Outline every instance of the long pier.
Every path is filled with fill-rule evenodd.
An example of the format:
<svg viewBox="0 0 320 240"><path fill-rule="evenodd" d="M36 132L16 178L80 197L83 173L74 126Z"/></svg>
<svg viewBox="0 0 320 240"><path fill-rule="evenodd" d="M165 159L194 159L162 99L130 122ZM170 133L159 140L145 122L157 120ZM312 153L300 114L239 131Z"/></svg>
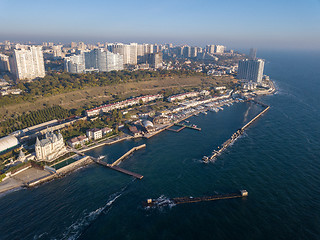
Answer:
<svg viewBox="0 0 320 240"><path fill-rule="evenodd" d="M219 194L211 196L195 197L181 197L169 199L171 201L166 201L154 199L147 199L147 201L143 204L146 206L150 206L150 207L158 205L161 206L168 205L171 203L177 204L192 203L210 201L226 199L239 198L247 197L249 193L245 190L240 190L239 192L226 194Z"/></svg>
<svg viewBox="0 0 320 240"><path fill-rule="evenodd" d="M112 165L100 160L96 159L94 160L96 163L109 168L117 171L134 177L141 180L143 177L143 175L138 174L121 168L117 166L112 166Z"/></svg>
<svg viewBox="0 0 320 240"><path fill-rule="evenodd" d="M119 163L133 152L146 147L146 144L144 144L133 148L126 153L114 162L112 164L108 164L108 163L103 161L99 158L94 158L96 157L89 156L92 160L98 164L106 167L117 171L134 177L141 180L143 177L143 175L138 174L121 168L115 165L119 164ZM87 156L86 155L73 148L69 147L70 151L71 151L83 156Z"/></svg>
<svg viewBox="0 0 320 240"><path fill-rule="evenodd" d="M142 145L135 147L134 147L130 150L115 161L111 164L112 167L119 164L119 163L127 157L132 153L138 150L146 147L146 144L142 144Z"/></svg>
<svg viewBox="0 0 320 240"><path fill-rule="evenodd" d="M244 130L248 127L256 120L263 114L267 111L269 110L270 106L267 106L266 108L255 117L249 122L240 129Z"/></svg>
<svg viewBox="0 0 320 240"><path fill-rule="evenodd" d="M208 161L213 159L229 146L232 143L239 137L244 133L245 129L249 127L252 123L260 117L267 111L271 108L267 105L256 101L254 99L254 102L261 105L262 106L267 107L262 111L246 124L241 128L236 131L230 138L221 145L221 148L220 145L216 151L215 149L209 157L205 156L202 159L206 164Z"/></svg>

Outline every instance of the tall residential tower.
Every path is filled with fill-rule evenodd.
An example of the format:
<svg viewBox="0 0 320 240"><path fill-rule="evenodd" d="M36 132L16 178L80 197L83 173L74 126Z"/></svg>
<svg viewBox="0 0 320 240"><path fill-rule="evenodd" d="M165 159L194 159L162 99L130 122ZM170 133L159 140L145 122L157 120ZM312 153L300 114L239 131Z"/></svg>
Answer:
<svg viewBox="0 0 320 240"><path fill-rule="evenodd" d="M240 60L239 62L237 78L239 79L261 83L262 81L263 74L264 68L264 60L262 59L246 59L244 60Z"/></svg>
<svg viewBox="0 0 320 240"><path fill-rule="evenodd" d="M15 49L11 57L10 58L10 64L11 72L15 75L17 79L21 80L22 79L26 79L31 80L38 77L44 77L45 75L44 61L43 57L42 48L41 46L28 46L27 49Z"/></svg>

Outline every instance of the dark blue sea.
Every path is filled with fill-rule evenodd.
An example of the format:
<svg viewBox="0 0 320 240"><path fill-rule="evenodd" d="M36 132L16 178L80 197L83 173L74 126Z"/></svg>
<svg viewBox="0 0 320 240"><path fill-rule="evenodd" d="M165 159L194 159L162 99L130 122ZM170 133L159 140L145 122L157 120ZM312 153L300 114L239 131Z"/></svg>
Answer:
<svg viewBox="0 0 320 240"><path fill-rule="evenodd" d="M275 95L262 97L258 99L271 106L270 110L246 130L244 135L238 139L214 161L207 164L201 162L202 155L207 155L231 136L233 132L242 126L262 109L253 103L237 103L217 113L211 112L190 118L190 122L198 125L203 131L185 129L178 133L166 131L148 140L127 141L114 145L99 148L87 153L93 156L105 155L107 161L111 162L134 146L146 143L146 148L135 153L119 166L145 176L142 180L136 180L131 177L97 165L85 167L63 178L42 185L33 189L24 189L6 194L0 197L0 239L164 239L218 239L266 239L320 239L320 52L293 52L265 51L258 56L266 59L265 71L275 83L278 89ZM179 205L173 205L146 209L140 204L148 198L168 198L188 196L202 196L234 192L240 189L245 189L250 193L246 199L234 199Z"/></svg>

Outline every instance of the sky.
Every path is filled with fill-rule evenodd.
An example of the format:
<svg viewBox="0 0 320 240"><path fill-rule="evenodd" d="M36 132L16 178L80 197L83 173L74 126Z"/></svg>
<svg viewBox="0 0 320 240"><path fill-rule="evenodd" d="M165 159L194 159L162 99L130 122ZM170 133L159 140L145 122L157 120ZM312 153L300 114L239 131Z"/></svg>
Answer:
<svg viewBox="0 0 320 240"><path fill-rule="evenodd" d="M253 47L261 49L320 49L320 0L225 0L221 1L211 0L163 0L159 1L149 0L63 0L0 0L0 41L9 40L15 42L31 41L37 43L48 41L67 43L73 41L81 41L89 43L103 42L122 42L187 44L194 46L204 46L208 44L221 44L233 49L248 48Z"/></svg>

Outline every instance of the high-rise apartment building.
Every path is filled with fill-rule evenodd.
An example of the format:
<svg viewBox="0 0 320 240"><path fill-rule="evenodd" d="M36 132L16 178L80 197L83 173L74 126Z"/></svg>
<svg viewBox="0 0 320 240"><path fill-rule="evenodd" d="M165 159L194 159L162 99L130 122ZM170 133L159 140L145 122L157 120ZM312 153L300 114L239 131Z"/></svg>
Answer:
<svg viewBox="0 0 320 240"><path fill-rule="evenodd" d="M102 49L95 49L90 51L76 55L71 56L65 58L65 67L66 71L73 73L83 73L87 71L95 71L106 72L116 70L123 70L123 57L122 55L109 52Z"/></svg>
<svg viewBox="0 0 320 240"><path fill-rule="evenodd" d="M136 43L130 43L130 45L128 45L120 43L116 43L108 46L109 51L110 51L113 53L117 53L123 56L123 60L124 64L129 65L135 65L137 64L138 50L138 44ZM139 52L140 53L141 53L140 49Z"/></svg>
<svg viewBox="0 0 320 240"><path fill-rule="evenodd" d="M112 53L108 51L106 52L107 56L107 71L122 70L124 69L123 62L123 56L119 54Z"/></svg>
<svg viewBox="0 0 320 240"><path fill-rule="evenodd" d="M184 46L183 51L183 57L187 58L191 57L191 47L189 46Z"/></svg>
<svg viewBox="0 0 320 240"><path fill-rule="evenodd" d="M189 56L193 58L197 57L198 49L198 47L191 47L191 56Z"/></svg>
<svg viewBox="0 0 320 240"><path fill-rule="evenodd" d="M216 45L215 49L215 53L221 54L224 53L225 49L225 46L221 45Z"/></svg>
<svg viewBox="0 0 320 240"><path fill-rule="evenodd" d="M0 54L0 72L3 72L1 71L5 72L10 71L9 56L2 54Z"/></svg>
<svg viewBox="0 0 320 240"><path fill-rule="evenodd" d="M45 75L44 61L43 56L42 47L40 46L28 46L27 49L14 49L14 51L11 57L10 58L10 64L11 72L15 75L17 79L26 79L31 80L38 77L44 77Z"/></svg>
<svg viewBox="0 0 320 240"><path fill-rule="evenodd" d="M215 45L207 45L206 48L206 53L214 54L215 52Z"/></svg>
<svg viewBox="0 0 320 240"><path fill-rule="evenodd" d="M250 59L256 59L256 55L257 49L253 48L251 48L250 51L249 55Z"/></svg>
<svg viewBox="0 0 320 240"><path fill-rule="evenodd" d="M70 56L65 58L65 69L67 72L74 73L84 73L85 71L85 58L83 52L82 54Z"/></svg>
<svg viewBox="0 0 320 240"><path fill-rule="evenodd" d="M102 72L106 72L107 70L107 56L106 52L101 49L94 49L92 50L84 53L85 55L85 67L86 69L97 70Z"/></svg>
<svg viewBox="0 0 320 240"><path fill-rule="evenodd" d="M57 46L52 46L53 56L56 57L62 57L62 49L63 45L55 45Z"/></svg>
<svg viewBox="0 0 320 240"><path fill-rule="evenodd" d="M145 57L145 63L149 64L150 66L151 67L157 69L157 68L161 68L163 65L163 61L162 63L163 56L162 52L157 52L159 53L146 54Z"/></svg>
<svg viewBox="0 0 320 240"><path fill-rule="evenodd" d="M237 78L249 81L260 83L262 82L263 73L264 69L264 60L262 59L254 59L256 60L250 59L247 59L239 61L238 71Z"/></svg>
<svg viewBox="0 0 320 240"><path fill-rule="evenodd" d="M136 43L130 43L129 48L129 59L128 57L129 61L125 64L133 65L136 65L137 63L137 48L138 44Z"/></svg>
<svg viewBox="0 0 320 240"><path fill-rule="evenodd" d="M140 57L138 56L143 56L145 53L144 49L144 45L140 44L138 44L137 47L137 56Z"/></svg>

